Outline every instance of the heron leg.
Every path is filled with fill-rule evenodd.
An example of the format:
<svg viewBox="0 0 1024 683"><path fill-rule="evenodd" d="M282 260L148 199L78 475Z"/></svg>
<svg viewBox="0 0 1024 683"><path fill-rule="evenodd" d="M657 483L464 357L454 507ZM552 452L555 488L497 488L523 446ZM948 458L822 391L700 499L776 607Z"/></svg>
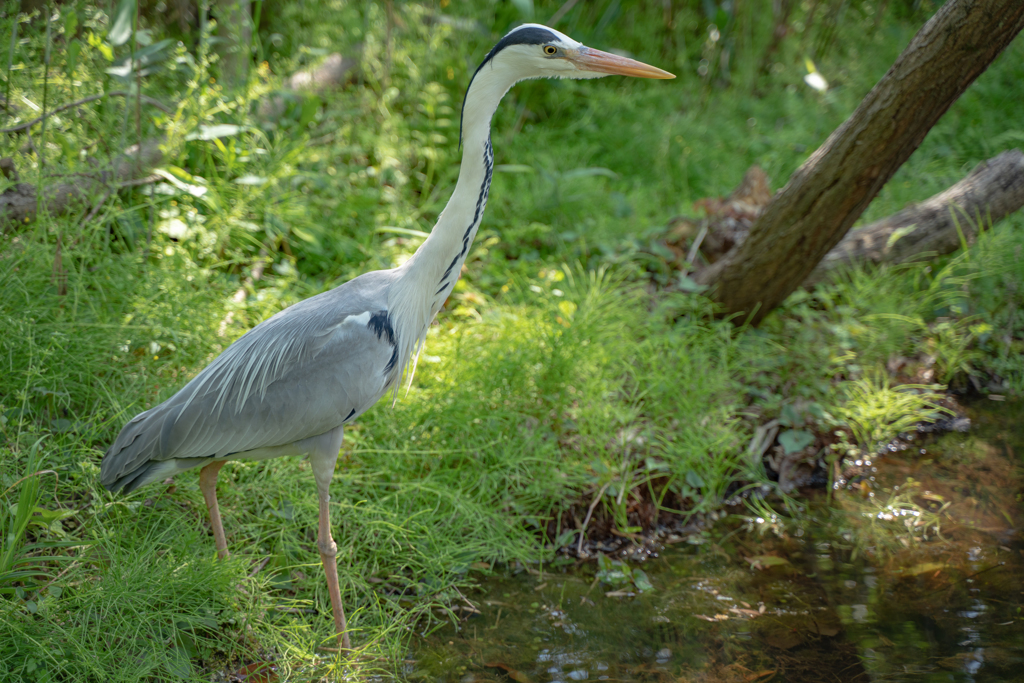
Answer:
<svg viewBox="0 0 1024 683"><path fill-rule="evenodd" d="M218 555L218 559L225 559L229 556L216 495L216 485L219 471L226 461L220 461L204 466L200 471L200 487L208 509Z"/></svg>
<svg viewBox="0 0 1024 683"><path fill-rule="evenodd" d="M342 427L338 428L318 437L314 437L301 444L308 449L310 461L317 486L319 507L318 526L318 546L327 581L338 644L342 651L349 651L351 647L346 620L342 604L337 569L337 546L331 534L329 507L329 490L342 440Z"/></svg>
<svg viewBox="0 0 1024 683"><path fill-rule="evenodd" d="M336 631L338 635L338 646L344 650L349 650L351 646L344 611L342 606L337 568L337 546L331 535L328 505L329 496L322 493L319 497L319 522L318 545L326 576Z"/></svg>

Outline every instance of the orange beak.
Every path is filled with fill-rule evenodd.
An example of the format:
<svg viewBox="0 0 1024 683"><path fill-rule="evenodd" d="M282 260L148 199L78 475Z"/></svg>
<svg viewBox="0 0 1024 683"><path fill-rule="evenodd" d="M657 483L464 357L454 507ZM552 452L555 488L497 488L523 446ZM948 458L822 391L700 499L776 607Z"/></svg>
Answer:
<svg viewBox="0 0 1024 683"><path fill-rule="evenodd" d="M635 60L586 47L580 47L574 55L568 55L568 59L581 70L643 78L666 79L674 79L675 75L660 69Z"/></svg>

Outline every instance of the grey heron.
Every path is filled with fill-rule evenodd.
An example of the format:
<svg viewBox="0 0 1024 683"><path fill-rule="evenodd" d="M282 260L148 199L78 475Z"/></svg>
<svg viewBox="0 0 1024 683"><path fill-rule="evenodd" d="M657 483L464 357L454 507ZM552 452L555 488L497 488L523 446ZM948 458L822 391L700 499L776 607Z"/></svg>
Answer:
<svg viewBox="0 0 1024 683"><path fill-rule="evenodd" d="M318 546L325 572L339 646L348 651L350 644L337 576L337 548L329 528L329 489L346 426L412 374L429 325L453 289L481 221L491 182L493 163L490 129L491 118L504 94L519 80L539 78L597 78L613 74L649 78L675 78L672 74L631 59L592 49L551 28L527 23L512 30L495 45L472 76L463 104L460 135L463 151L459 176L453 194L430 234L407 262L395 269L367 272L333 289L286 308L247 332L168 400L134 417L126 424L102 460L101 481L109 490L128 492L184 470L201 467L199 482L208 510L219 558L229 556L216 496L217 472L230 460L260 460L284 456L309 456L319 498Z"/></svg>

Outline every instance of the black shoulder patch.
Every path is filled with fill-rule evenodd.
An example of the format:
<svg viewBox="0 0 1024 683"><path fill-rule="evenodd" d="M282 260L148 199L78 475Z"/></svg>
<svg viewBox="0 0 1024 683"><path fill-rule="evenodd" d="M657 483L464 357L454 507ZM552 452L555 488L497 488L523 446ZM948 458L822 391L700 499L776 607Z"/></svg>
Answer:
<svg viewBox="0 0 1024 683"><path fill-rule="evenodd" d="M502 50L511 45L539 45L557 40L556 34L547 29L535 27L529 27L512 31L501 39L486 56L471 78L466 90L467 95L474 79L483 67ZM460 118L460 145L462 138L462 119L464 115L465 101L464 97Z"/></svg>
<svg viewBox="0 0 1024 683"><path fill-rule="evenodd" d="M394 333L389 314L386 310L381 310L372 314L366 326L380 339L385 336L389 344L395 345Z"/></svg>
<svg viewBox="0 0 1024 683"><path fill-rule="evenodd" d="M384 370L385 375L389 373L393 370L397 363L398 357L398 350L394 332L389 314L386 310L381 310L372 314L367 324L368 329L372 331L379 339L384 338L392 347L392 354Z"/></svg>

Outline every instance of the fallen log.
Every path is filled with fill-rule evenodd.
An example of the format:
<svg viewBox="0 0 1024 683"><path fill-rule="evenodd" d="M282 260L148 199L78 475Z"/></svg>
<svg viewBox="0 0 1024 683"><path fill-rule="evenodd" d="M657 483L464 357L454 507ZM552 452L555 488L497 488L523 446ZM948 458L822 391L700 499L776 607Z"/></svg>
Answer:
<svg viewBox="0 0 1024 683"><path fill-rule="evenodd" d="M1014 148L980 164L966 177L944 191L922 202L912 205L893 215L849 232L825 257L803 283L804 288L819 283L835 270L856 263L901 263L925 256L951 253L961 246L961 235L970 242L978 233L1024 206L1024 152Z"/></svg>
<svg viewBox="0 0 1024 683"><path fill-rule="evenodd" d="M276 119L281 117L293 103L300 101L303 93L321 94L331 89L345 85L355 79L358 74L361 56L361 48L355 57L344 56L339 53L332 53L316 66L309 69L299 71L284 80L281 89L273 93L260 105L258 113L261 119Z"/></svg>
<svg viewBox="0 0 1024 683"><path fill-rule="evenodd" d="M40 207L51 215L62 215L77 207L92 205L92 199L119 188L137 183L150 174L150 170L163 162L164 155L160 148L166 141L162 137L148 140L130 148L107 168L74 176L74 182L64 181L45 185L41 197L37 196L38 186L27 183L19 183L0 194L0 231L8 229L12 225L33 222ZM285 80L284 87L291 91L319 92L344 84L354 76L359 64L358 58L346 57L336 53L330 55L314 68L298 72ZM34 119L0 131L6 134L22 133L52 114L81 106L102 98L128 95L126 91L113 91L87 97L58 107ZM283 92L265 102L260 113L269 116L279 116L284 110ZM17 180L17 174L10 159L2 159L0 169L6 177ZM166 112L174 111L160 102L143 96L143 101Z"/></svg>
<svg viewBox="0 0 1024 683"><path fill-rule="evenodd" d="M359 66L359 56L353 57L344 56L339 53L332 53L314 68L297 72L284 81L283 88L287 90L320 92L330 88L342 85L354 76Z"/></svg>
<svg viewBox="0 0 1024 683"><path fill-rule="evenodd" d="M813 287L838 269L860 263L868 264L899 263L951 253L961 246L961 235L970 243L983 230L1024 207L1024 152L1013 148L980 164L959 182L926 200L909 206L892 215L851 231L825 257L803 283L802 287ZM694 258L684 259L688 244L696 243L709 268L746 240L749 230L771 200L772 195L767 177L761 169L755 166L749 168L740 185L727 197L701 199L694 206L705 211L706 218L699 221L683 217L672 218L664 237L664 243L677 257L672 266L688 271L694 263Z"/></svg>
<svg viewBox="0 0 1024 683"><path fill-rule="evenodd" d="M753 225L744 243L695 277L696 283L707 285L723 316L733 316L734 321L756 324L806 280L820 262L842 240L879 191L914 152L945 112L1024 28L1024 4L1019 0L947 0L916 34L893 65L864 98L854 113L820 146L790 178Z"/></svg>
<svg viewBox="0 0 1024 683"><path fill-rule="evenodd" d="M0 194L0 229L7 229L10 225L28 223L35 220L37 211L40 207L50 215L61 215L75 208L91 204L93 198L109 190L126 184L130 184L149 174L150 170L161 163L164 157L161 146L165 140L158 138L145 141L140 145L133 146L106 168L98 168L90 174L74 175L74 181L55 182L42 186L42 196L37 195L38 188L35 184L19 183Z"/></svg>

